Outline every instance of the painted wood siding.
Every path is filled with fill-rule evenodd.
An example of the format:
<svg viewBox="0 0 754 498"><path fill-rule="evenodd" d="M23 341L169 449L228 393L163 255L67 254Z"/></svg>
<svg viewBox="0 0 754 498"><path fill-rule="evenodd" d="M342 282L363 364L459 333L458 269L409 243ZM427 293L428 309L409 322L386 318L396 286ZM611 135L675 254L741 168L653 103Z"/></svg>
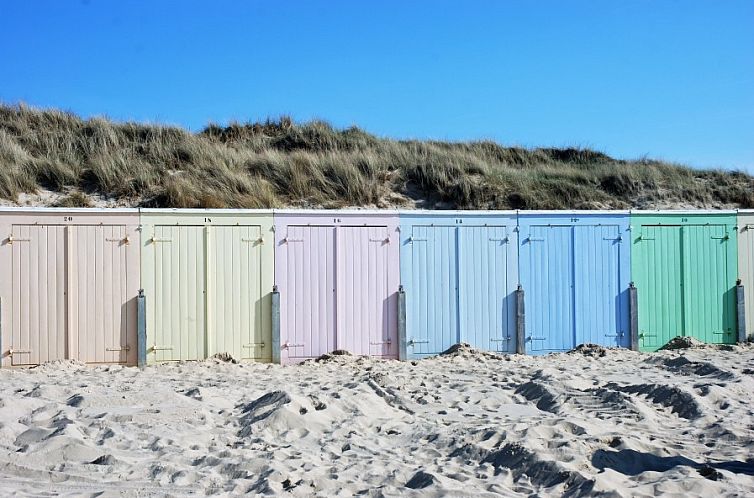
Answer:
<svg viewBox="0 0 754 498"><path fill-rule="evenodd" d="M460 342L467 342L478 349L502 352L515 352L515 303L514 294L518 281L517 238L515 228L515 214L503 212L473 215L459 212L455 213L401 213L401 281L406 293L407 312L407 356L418 357L437 354Z"/></svg>
<svg viewBox="0 0 754 498"><path fill-rule="evenodd" d="M275 280L280 293L280 328L281 360L285 363L301 361L340 349L356 354L387 358L398 358L397 319L397 294L399 282L397 215L319 211L276 213L276 263Z"/></svg>
<svg viewBox="0 0 754 498"><path fill-rule="evenodd" d="M274 269L272 213L248 212L241 210L144 210L142 217L142 280L146 297L148 362L155 362L203 359L216 354L227 353L239 360L272 361L271 297Z"/></svg>
<svg viewBox="0 0 754 498"><path fill-rule="evenodd" d="M48 361L70 359L91 363L113 363L134 364L136 360L136 297L140 288L139 269L138 214L136 210L99 210L18 209L0 211L0 229L5 234L0 245L0 270L9 278L0 280L0 289L3 366L34 365Z"/></svg>
<svg viewBox="0 0 754 498"><path fill-rule="evenodd" d="M750 339L754 337L754 211L746 211L738 212L738 277L741 281L744 287L745 295L745 326L747 335Z"/></svg>
<svg viewBox="0 0 754 498"><path fill-rule="evenodd" d="M580 344L591 343L614 347L629 347L629 326L628 289L630 281L630 266L629 219L628 212L618 212L614 214L563 211L519 214L521 282L526 298L526 350L535 354L570 350Z"/></svg>
<svg viewBox="0 0 754 498"><path fill-rule="evenodd" d="M709 343L733 343L736 339L735 283L738 272L736 214L687 214L659 213L650 215L632 215L633 244L632 277L636 285L639 299L639 336L641 350L654 351L676 336L690 336Z"/></svg>

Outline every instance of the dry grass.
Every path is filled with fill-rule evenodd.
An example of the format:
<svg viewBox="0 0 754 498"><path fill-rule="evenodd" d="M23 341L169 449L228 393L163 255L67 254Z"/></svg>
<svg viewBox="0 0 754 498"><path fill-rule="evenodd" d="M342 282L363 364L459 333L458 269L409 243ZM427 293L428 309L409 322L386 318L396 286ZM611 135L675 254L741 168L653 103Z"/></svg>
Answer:
<svg viewBox="0 0 754 498"><path fill-rule="evenodd" d="M178 128L132 123L116 123L100 118L84 120L70 113L19 106L0 106L0 196L14 201L21 192L33 192L40 188L69 194L59 202L87 206L84 192L125 200L130 204L155 207L262 208L289 206L329 207L360 206L386 207L420 205L431 208L489 209L516 208L524 209L662 207L754 207L754 178L739 172L703 171L650 160L621 161L587 149L527 149L502 146L492 142L451 143L427 141L400 141L378 138L357 128L338 130L323 122L296 124L287 118L262 123L210 126L196 135Z"/></svg>

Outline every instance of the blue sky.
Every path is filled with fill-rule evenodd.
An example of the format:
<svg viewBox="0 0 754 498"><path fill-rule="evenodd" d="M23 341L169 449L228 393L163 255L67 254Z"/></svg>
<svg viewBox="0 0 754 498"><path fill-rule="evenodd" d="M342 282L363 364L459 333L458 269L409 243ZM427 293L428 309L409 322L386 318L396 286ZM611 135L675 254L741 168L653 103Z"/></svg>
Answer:
<svg viewBox="0 0 754 498"><path fill-rule="evenodd" d="M592 147L624 159L647 156L700 166L745 169L754 173L754 0L441 1L157 1L3 1L0 5L0 101L68 109L84 116L105 115L118 120L141 120L181 125L197 131L209 122L247 121L288 114L299 120L323 118L338 126L357 125L381 136L459 140L493 139L507 145Z"/></svg>

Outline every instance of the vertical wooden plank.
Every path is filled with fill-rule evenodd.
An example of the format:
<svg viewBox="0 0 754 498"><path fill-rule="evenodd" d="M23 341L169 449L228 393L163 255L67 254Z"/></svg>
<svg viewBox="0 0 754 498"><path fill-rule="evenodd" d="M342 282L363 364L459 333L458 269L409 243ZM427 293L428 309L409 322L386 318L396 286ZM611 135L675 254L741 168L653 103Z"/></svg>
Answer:
<svg viewBox="0 0 754 498"><path fill-rule="evenodd" d="M30 336L28 349L33 353L24 355L31 360L27 363L38 364L47 360L47 351L46 342L47 336L40 337L40 315L46 307L46 295L40 294L39 289L44 287L40 286L40 271L46 269L47 261L41 258L41 247L46 246L46 234L40 227L34 227L33 231L28 229L26 238L32 238L29 262L29 296L26 313L29 314L29 330ZM45 264L45 268L40 267Z"/></svg>
<svg viewBox="0 0 754 498"><path fill-rule="evenodd" d="M211 285L213 278L210 269L216 266L214 261L215 255L210 249L211 226L204 226L204 275L206 292L204 297L205 313L205 334L204 353L202 356L207 357L210 353L210 345L212 343L214 332L212 325L215 311L210 308L209 304L212 297L212 293L216 290Z"/></svg>
<svg viewBox="0 0 754 498"><path fill-rule="evenodd" d="M164 291L169 297L169 307L164 310L171 318L169 326L172 339L172 350L166 350L166 358L173 360L185 360L195 357L193 337L189 337L185 332L186 328L184 317L186 312L186 306L182 302L180 292L187 292L191 290L181 276L186 273L176 245L183 247L186 243L186 228L170 225L167 238L171 242L160 243L165 247L163 254L167 268Z"/></svg>
<svg viewBox="0 0 754 498"><path fill-rule="evenodd" d="M97 242L101 247L101 259L102 271L96 277L100 284L103 296L99 312L101 328L92 332L101 336L101 349L95 352L96 362L112 362L116 360L119 353L106 350L119 348L120 344L114 331L114 325L112 305L113 301L113 286L115 281L116 264L112 255L118 246L115 226L105 226L94 229L98 235Z"/></svg>
<svg viewBox="0 0 754 498"><path fill-rule="evenodd" d="M66 352L65 357L68 359L78 359L78 352L76 348L77 343L78 331L74 319L77 314L75 310L77 303L75 292L76 274L77 270L76 259L76 251L78 247L75 240L77 233L76 228L69 225L65 227L65 245L64 249L65 259L65 263L63 270L65 285L65 310L66 318L64 332L66 341Z"/></svg>
<svg viewBox="0 0 754 498"><path fill-rule="evenodd" d="M36 255L36 267L32 272L34 276L36 304L36 317L31 317L34 324L34 335L38 343L39 358L36 364L52 360L50 348L56 340L57 324L50 323L49 302L50 290L47 284L50 278L49 271L53 270L53 279L55 275L55 266L48 254L49 239L53 236L48 226L42 226L37 229L39 233Z"/></svg>
<svg viewBox="0 0 754 498"><path fill-rule="evenodd" d="M257 306L259 277L256 273L255 262L258 249L258 243L251 241L255 238L255 227L243 226L235 229L235 235L232 242L239 248L238 257L238 286L233 289L237 297L239 337L240 351L243 359L251 359L256 357L261 348L257 347L256 343L261 342L260 331L255 322Z"/></svg>

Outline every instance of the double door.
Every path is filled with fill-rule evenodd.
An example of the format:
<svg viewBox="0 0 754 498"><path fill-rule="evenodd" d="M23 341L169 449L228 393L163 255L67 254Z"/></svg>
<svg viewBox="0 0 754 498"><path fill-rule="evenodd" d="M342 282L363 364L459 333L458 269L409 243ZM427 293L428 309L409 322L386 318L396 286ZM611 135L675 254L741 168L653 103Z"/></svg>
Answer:
<svg viewBox="0 0 754 498"><path fill-rule="evenodd" d="M516 285L510 252L515 250L515 244L510 244L507 226L447 226L413 225L410 239L411 275L404 276L407 286L407 348L410 355L436 355L457 343L466 342L479 349L502 352L515 352L515 303L514 294Z"/></svg>
<svg viewBox="0 0 754 498"><path fill-rule="evenodd" d="M639 344L643 350L657 350L676 336L690 336L707 343L734 343L736 339L735 315L736 311L734 284L730 265L734 263L729 256L731 240L726 225L642 225L635 241L635 284L638 290L639 326Z"/></svg>
<svg viewBox="0 0 754 498"><path fill-rule="evenodd" d="M622 252L623 245L619 227L611 225L562 225L528 225L521 234L522 285L525 291L526 306L525 337L528 352L541 353L570 350L579 344L588 343L625 347L629 346L628 327L628 294L621 284L628 276L620 274L626 266L621 264L621 259L628 256Z"/></svg>
<svg viewBox="0 0 754 498"><path fill-rule="evenodd" d="M265 305L262 286L262 247L264 243L260 226L221 226L155 225L151 237L146 240L144 248L151 270L144 275L144 283L147 300L147 348L150 361L169 361L202 359L220 353L227 353L237 359L271 360L271 338L263 325Z"/></svg>
<svg viewBox="0 0 754 498"><path fill-rule="evenodd" d="M12 325L11 342L8 348L12 365L34 365L53 360L73 359L89 363L136 363L136 297L139 286L138 275L138 245L132 227L96 225L36 225L14 225L8 241L11 245L12 271L12 300L11 307Z"/></svg>
<svg viewBox="0 0 754 498"><path fill-rule="evenodd" d="M281 304L281 345L286 353L286 358L295 361L318 356L336 350L346 350L355 354L392 358L397 357L397 262L391 258L391 240L387 226L337 226L287 225L285 237L280 241L276 265L285 271L277 275Z"/></svg>

